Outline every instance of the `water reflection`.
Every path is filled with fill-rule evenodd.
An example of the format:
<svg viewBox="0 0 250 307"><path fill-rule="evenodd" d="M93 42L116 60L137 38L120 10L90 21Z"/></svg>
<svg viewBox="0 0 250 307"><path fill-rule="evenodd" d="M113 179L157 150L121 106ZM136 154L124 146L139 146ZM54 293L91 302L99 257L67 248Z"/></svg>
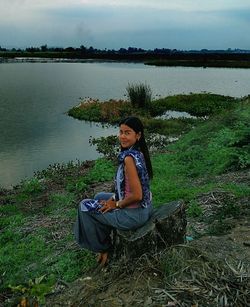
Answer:
<svg viewBox="0 0 250 307"><path fill-rule="evenodd" d="M34 171L45 169L49 164L80 160L92 160L100 156L96 151L94 146L89 146L89 138L91 133L95 137L103 136L109 134L117 134L117 128L104 128L99 125L95 125L85 122L76 121L68 118L61 122L61 125L55 129L44 129L41 134L41 129L34 129L25 142L12 143L6 144L5 148L1 149L0 155L1 171L1 185L6 187L17 183L22 179L31 177Z"/></svg>

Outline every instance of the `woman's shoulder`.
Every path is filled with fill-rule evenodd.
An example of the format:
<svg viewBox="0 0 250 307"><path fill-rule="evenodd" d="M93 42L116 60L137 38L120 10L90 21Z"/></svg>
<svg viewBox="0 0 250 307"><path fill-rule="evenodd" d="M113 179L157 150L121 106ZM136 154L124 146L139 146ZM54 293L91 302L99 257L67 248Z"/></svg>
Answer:
<svg viewBox="0 0 250 307"><path fill-rule="evenodd" d="M119 154L118 159L120 163L123 162L126 157L132 157L134 159L141 159L143 155L142 154L140 151L133 149L128 149L130 150L125 150L123 151Z"/></svg>

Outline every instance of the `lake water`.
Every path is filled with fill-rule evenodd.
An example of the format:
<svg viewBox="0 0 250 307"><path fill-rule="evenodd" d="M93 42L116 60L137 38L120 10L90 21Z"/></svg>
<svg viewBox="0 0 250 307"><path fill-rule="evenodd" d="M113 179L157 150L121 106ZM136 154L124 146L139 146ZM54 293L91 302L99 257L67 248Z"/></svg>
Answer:
<svg viewBox="0 0 250 307"><path fill-rule="evenodd" d="M73 119L65 114L69 108L78 104L81 98L90 97L102 100L114 98L124 98L128 83L140 82L147 83L151 88L155 97L182 93L199 92L208 92L239 97L250 94L250 70L242 69L163 67L156 67L133 63L92 62L94 63L0 63L0 186L9 187L16 184L25 178L30 178L36 170L45 169L49 164L80 160L91 160L99 156L94 147L90 147L88 142L90 135L95 137L117 133L117 128L102 128L101 126Z"/></svg>

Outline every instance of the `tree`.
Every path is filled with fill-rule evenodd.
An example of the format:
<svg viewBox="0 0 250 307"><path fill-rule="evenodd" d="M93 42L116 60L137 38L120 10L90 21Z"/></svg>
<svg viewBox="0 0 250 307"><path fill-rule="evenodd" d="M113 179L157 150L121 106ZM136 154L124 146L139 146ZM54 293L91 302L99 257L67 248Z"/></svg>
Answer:
<svg viewBox="0 0 250 307"><path fill-rule="evenodd" d="M46 43L45 45L43 45L40 47L42 52L44 52L48 51L48 48Z"/></svg>

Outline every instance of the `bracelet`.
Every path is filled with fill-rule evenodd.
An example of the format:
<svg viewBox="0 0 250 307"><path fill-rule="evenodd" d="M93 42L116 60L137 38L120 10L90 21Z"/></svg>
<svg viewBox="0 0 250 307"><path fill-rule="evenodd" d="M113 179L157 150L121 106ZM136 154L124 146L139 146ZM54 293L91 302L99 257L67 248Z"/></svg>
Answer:
<svg viewBox="0 0 250 307"><path fill-rule="evenodd" d="M120 208L121 210L121 207L118 200L117 202L116 200L116 205L115 203L116 208Z"/></svg>

